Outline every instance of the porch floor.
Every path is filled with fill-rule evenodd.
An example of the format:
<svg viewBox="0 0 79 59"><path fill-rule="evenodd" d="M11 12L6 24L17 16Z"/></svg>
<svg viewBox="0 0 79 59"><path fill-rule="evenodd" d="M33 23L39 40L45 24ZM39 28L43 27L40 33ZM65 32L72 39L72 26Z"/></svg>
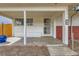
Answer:
<svg viewBox="0 0 79 59"><path fill-rule="evenodd" d="M47 47L45 46L38 46L34 45L36 46L27 45L25 46L1 46L0 49L0 56L49 56L50 55Z"/></svg>
<svg viewBox="0 0 79 59"><path fill-rule="evenodd" d="M64 45L64 44L61 43L61 41L60 40L58 40L51 37L40 37L40 38L27 38L27 45L24 46L24 44L23 44L23 38L21 40L18 40L18 41L8 46L2 46L0 47L0 55L2 55L2 56L17 56L18 55L18 56L49 56L50 55L50 56L71 56L71 55L78 55L76 52L73 51ZM62 44L62 45L61 45ZM61 46L60 45L61 45Z"/></svg>
<svg viewBox="0 0 79 59"><path fill-rule="evenodd" d="M51 37L28 37L26 43L28 45L52 45L61 44L63 43L59 40L55 39ZM23 37L22 39L18 41L11 45L24 45L24 42Z"/></svg>

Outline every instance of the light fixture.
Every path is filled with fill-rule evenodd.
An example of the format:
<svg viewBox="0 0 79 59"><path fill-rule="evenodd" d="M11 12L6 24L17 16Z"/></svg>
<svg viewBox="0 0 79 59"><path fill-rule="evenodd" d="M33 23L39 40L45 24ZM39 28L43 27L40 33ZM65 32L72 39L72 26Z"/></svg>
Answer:
<svg viewBox="0 0 79 59"><path fill-rule="evenodd" d="M79 6L78 4L75 8L75 11L78 12L79 10Z"/></svg>

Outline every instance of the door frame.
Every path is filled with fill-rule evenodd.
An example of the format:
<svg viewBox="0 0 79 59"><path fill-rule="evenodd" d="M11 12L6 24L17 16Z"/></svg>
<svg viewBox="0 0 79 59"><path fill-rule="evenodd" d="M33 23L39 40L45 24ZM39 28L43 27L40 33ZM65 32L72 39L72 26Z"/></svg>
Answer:
<svg viewBox="0 0 79 59"><path fill-rule="evenodd" d="M44 24L43 31L43 36L51 36L51 17L44 17L43 20L43 26ZM50 28L50 34L45 34L44 31L44 26L45 28L44 20L46 19L50 19L50 26L49 24Z"/></svg>

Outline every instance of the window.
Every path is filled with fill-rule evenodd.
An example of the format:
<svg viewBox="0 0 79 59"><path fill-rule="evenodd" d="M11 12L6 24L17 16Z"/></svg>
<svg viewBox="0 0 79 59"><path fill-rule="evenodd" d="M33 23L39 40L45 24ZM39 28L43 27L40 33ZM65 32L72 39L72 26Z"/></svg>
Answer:
<svg viewBox="0 0 79 59"><path fill-rule="evenodd" d="M23 18L17 18L16 17L15 22L14 24L17 26L18 25L24 25L24 21Z"/></svg>
<svg viewBox="0 0 79 59"><path fill-rule="evenodd" d="M16 18L14 22L14 23L16 26L19 25L24 25L24 19L22 18ZM26 22L27 26L32 26L33 24L33 18L27 18Z"/></svg>
<svg viewBox="0 0 79 59"><path fill-rule="evenodd" d="M50 34L50 23L51 19L49 18L45 18L44 21L44 34Z"/></svg>
<svg viewBox="0 0 79 59"><path fill-rule="evenodd" d="M27 18L27 24L28 26L32 26L33 24L33 18Z"/></svg>

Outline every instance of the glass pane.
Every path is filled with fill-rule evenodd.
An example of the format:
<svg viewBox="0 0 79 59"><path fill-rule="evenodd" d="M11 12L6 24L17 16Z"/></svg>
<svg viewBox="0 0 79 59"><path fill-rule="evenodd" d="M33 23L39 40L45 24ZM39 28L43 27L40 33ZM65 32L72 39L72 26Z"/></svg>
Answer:
<svg viewBox="0 0 79 59"><path fill-rule="evenodd" d="M15 25L24 25L24 19L22 18L16 18L15 21Z"/></svg>
<svg viewBox="0 0 79 59"><path fill-rule="evenodd" d="M27 18L27 22L26 20L28 26L34 25L33 24L33 18Z"/></svg>

